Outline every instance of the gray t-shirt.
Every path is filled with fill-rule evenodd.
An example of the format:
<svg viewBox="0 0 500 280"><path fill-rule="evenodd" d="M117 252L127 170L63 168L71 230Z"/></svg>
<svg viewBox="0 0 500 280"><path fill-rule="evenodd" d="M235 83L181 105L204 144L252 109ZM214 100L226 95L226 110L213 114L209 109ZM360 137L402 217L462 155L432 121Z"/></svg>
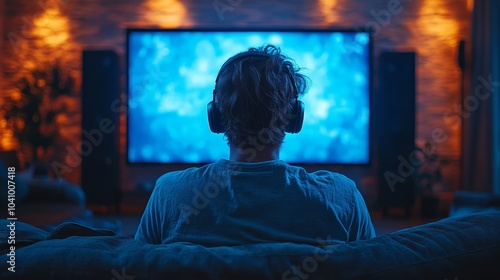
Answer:
<svg viewBox="0 0 500 280"><path fill-rule="evenodd" d="M306 172L303 168L290 165L280 160L251 163L222 160L205 166L167 173L159 178L141 219L135 238L153 244L180 242L187 242L211 246L236 245L267 242L291 242L318 245L318 240L329 243L346 242L374 237L375 233L366 205L354 182L341 174L327 171Z"/></svg>

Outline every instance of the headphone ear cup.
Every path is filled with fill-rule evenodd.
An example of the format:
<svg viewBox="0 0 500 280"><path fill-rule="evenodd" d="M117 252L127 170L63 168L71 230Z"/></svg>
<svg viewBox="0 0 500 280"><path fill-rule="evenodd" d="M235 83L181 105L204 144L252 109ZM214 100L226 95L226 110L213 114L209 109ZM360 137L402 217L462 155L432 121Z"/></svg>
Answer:
<svg viewBox="0 0 500 280"><path fill-rule="evenodd" d="M210 101L207 106L208 119L210 130L214 133L221 133L225 132L224 127L223 129L221 114L218 108L215 107L214 101Z"/></svg>
<svg viewBox="0 0 500 280"><path fill-rule="evenodd" d="M291 113L291 117L292 117L289 122L285 129L285 132L292 133L297 133L301 131L303 123L304 117L304 111L305 107L303 102L299 100L297 100L294 105Z"/></svg>

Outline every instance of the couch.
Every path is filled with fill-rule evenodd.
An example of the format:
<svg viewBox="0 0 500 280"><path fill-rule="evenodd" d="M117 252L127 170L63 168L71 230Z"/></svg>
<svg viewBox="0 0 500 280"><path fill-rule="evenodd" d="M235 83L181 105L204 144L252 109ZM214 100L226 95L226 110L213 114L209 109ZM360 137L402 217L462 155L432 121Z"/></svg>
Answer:
<svg viewBox="0 0 500 280"><path fill-rule="evenodd" d="M15 229L9 228L11 221L0 220L0 279L7 279L154 279L285 279L294 280L317 279L497 279L500 275L500 212L495 211L486 212L448 218L366 240L332 245L323 244L320 236L316 245L284 243L267 243L236 246L206 247L197 244L181 243L162 245L151 245L117 234L112 231L95 229L72 223L61 224L50 232L21 222L15 222ZM15 232L15 250L13 254L7 239ZM8 269L15 264L15 273Z"/></svg>
<svg viewBox="0 0 500 280"><path fill-rule="evenodd" d="M454 195L453 203L449 212L449 216L461 216L479 212L488 211L500 211L500 195L482 192L462 191L457 191Z"/></svg>
<svg viewBox="0 0 500 280"><path fill-rule="evenodd" d="M16 175L14 180L15 188L15 193L16 217L21 220L36 226L48 228L58 224L63 221L86 215L90 212L86 209L86 199L84 191L78 186L65 181L51 178L47 175L47 168L44 164L38 163L34 163L29 169L22 171L16 168ZM5 172L0 174L0 218L8 218L7 203L7 173ZM4 164L2 161L6 154L15 159L10 161L17 162L16 155L9 152L4 152L0 154L0 170L6 170L8 166L15 166L19 164L14 163Z"/></svg>

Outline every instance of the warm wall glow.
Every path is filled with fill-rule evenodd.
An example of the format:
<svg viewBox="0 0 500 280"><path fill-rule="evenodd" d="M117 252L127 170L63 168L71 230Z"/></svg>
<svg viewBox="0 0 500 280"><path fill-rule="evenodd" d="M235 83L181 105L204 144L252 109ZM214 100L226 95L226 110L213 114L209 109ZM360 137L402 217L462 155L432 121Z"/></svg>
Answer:
<svg viewBox="0 0 500 280"><path fill-rule="evenodd" d="M324 23L328 25L329 25L338 21L338 17L336 7L338 3L338 0L319 0L318 5L319 3L319 9L321 13L324 17Z"/></svg>
<svg viewBox="0 0 500 280"><path fill-rule="evenodd" d="M192 22L188 14L187 9L184 4L180 1L176 0L147 0L144 5L144 17L148 24L161 27L168 28L174 28L182 26L191 25Z"/></svg>
<svg viewBox="0 0 500 280"><path fill-rule="evenodd" d="M465 4L465 0L455 3L445 0L426 0L421 2L415 27L415 32L422 42L423 46L418 49L421 60L419 62L417 75L420 93L417 100L420 110L417 121L420 125L418 135L426 137L430 135L433 128L443 128L447 136L447 141L438 146L439 152L453 158L460 154L460 124L455 121L454 114L449 114L460 101L460 72L457 62L457 49L458 43L461 38L460 20L452 15L457 11L453 5ZM442 118L429 118L429 110ZM452 117L443 117L448 115Z"/></svg>
<svg viewBox="0 0 500 280"><path fill-rule="evenodd" d="M12 150L16 148L16 141L11 130L7 128L7 121L1 118L0 123L0 132L2 136L0 139L0 151L5 151Z"/></svg>
<svg viewBox="0 0 500 280"><path fill-rule="evenodd" d="M474 8L474 0L467 0L467 10L468 12L472 12Z"/></svg>
<svg viewBox="0 0 500 280"><path fill-rule="evenodd" d="M45 63L53 63L57 58L63 63L73 61L69 64L74 66L74 53L79 49L72 40L70 26L71 26L69 18L61 13L59 6L56 5L46 9L43 9L33 17L22 31L14 29L15 34L22 39L15 40L15 44L9 44L12 48L12 53L15 57L3 59L8 63L10 68L16 69L16 76L10 79L18 80L20 76L25 75L27 71L38 68Z"/></svg>
<svg viewBox="0 0 500 280"><path fill-rule="evenodd" d="M69 21L65 16L61 15L60 11L58 7L45 10L42 15L35 19L34 22L33 34L38 38L37 43L40 47L45 47L56 48L65 43L69 38Z"/></svg>
<svg viewBox="0 0 500 280"><path fill-rule="evenodd" d="M449 14L454 11L449 10L446 6L449 2L445 0L424 0L420 9L417 23L419 31L425 34L434 37L439 40L439 43L444 43L454 47L457 43L459 32L459 22Z"/></svg>

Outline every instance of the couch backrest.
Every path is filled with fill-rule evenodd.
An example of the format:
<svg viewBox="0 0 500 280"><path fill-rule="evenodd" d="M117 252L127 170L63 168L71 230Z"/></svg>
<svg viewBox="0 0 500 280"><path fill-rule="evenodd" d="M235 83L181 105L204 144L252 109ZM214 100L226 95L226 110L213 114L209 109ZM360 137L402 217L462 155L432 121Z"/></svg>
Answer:
<svg viewBox="0 0 500 280"><path fill-rule="evenodd" d="M481 279L493 274L500 275L500 212L491 212L451 218L395 232L368 240L325 246L319 237L317 246L286 243L272 243L252 244L229 247L225 246L209 248L194 244L178 243L163 245L151 245L106 231L98 231L73 225L63 225L51 233L42 233L32 228L34 236L29 237L28 225L19 223L21 239L38 241L31 244L22 245L16 248L17 270L16 277L41 278L108 279L127 276L136 279L303 279ZM8 270L8 247L5 243L6 225L1 224L2 241L1 239L0 274L1 278L14 276Z"/></svg>

